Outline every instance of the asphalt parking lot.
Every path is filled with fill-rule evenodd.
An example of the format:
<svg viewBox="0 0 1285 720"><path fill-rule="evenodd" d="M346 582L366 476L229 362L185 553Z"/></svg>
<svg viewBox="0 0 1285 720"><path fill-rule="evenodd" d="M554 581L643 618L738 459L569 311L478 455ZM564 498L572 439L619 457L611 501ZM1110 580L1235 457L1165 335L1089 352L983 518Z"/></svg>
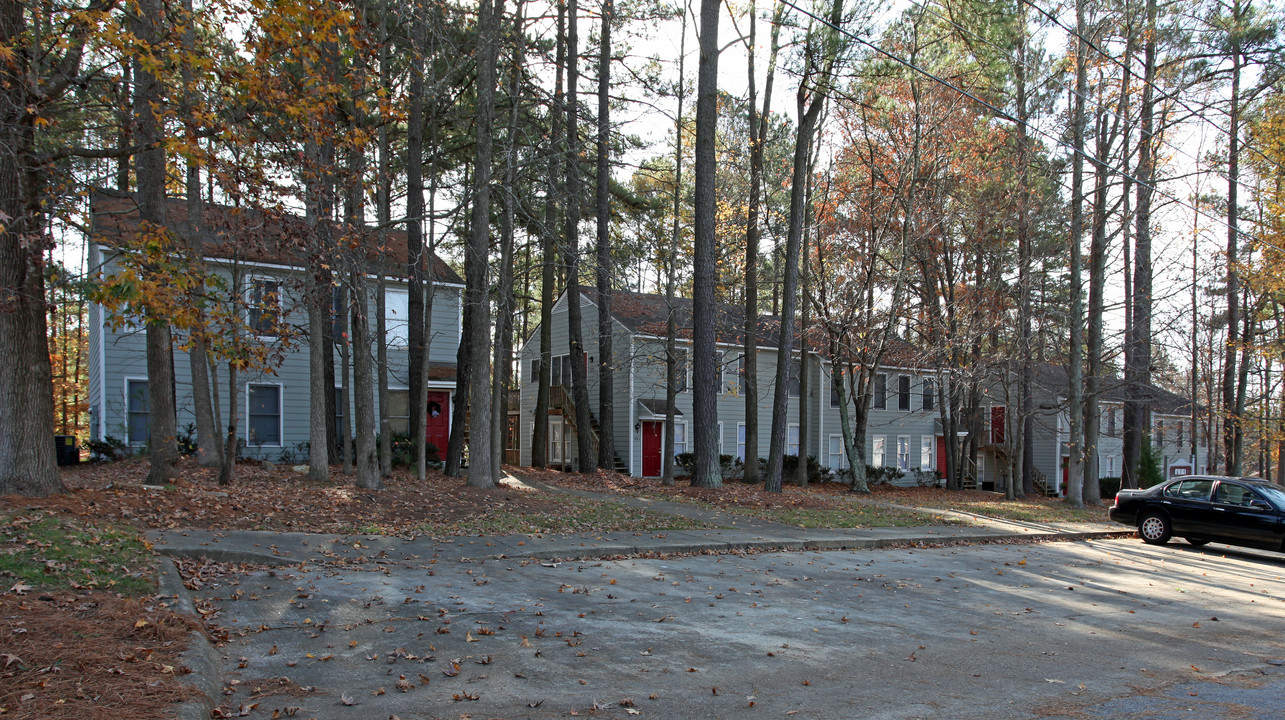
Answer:
<svg viewBox="0 0 1285 720"><path fill-rule="evenodd" d="M1212 546L1197 550L1179 541L1160 548L1127 539L915 549L772 553L570 562L501 559L466 563L425 557L344 566L308 564L229 575L192 593L230 634L219 651L228 685L223 710L253 718L549 718L574 716L680 718L1279 718L1285 692L1285 556Z"/></svg>

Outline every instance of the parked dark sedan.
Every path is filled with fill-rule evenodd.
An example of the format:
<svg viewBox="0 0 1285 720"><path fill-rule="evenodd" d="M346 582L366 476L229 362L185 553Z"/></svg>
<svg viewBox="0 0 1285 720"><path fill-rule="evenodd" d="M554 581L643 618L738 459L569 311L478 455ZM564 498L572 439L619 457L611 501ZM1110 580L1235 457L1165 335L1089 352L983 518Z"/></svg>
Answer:
<svg viewBox="0 0 1285 720"><path fill-rule="evenodd" d="M1143 490L1120 490L1108 513L1112 520L1137 527L1141 538L1149 544L1164 544L1173 536L1182 537L1192 544L1201 545L1211 541L1285 552L1285 490L1280 486L1253 479L1211 476L1186 476Z"/></svg>

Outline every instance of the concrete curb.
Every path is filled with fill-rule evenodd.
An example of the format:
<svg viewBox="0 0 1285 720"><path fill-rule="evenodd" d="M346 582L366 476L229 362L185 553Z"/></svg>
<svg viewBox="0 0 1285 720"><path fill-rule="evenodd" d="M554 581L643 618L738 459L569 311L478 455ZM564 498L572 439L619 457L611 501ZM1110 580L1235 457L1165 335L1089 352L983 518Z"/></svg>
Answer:
<svg viewBox="0 0 1285 720"><path fill-rule="evenodd" d="M218 703L223 687L218 658L214 648L202 632L193 630L189 635L189 649L180 655L180 661L190 672L184 679L185 683L195 687L202 695L179 704L174 709L174 717L178 720L207 720ZM159 597L170 599L171 608L178 612L189 614L199 621L200 617L179 575L176 567L169 557L160 556L158 566Z"/></svg>

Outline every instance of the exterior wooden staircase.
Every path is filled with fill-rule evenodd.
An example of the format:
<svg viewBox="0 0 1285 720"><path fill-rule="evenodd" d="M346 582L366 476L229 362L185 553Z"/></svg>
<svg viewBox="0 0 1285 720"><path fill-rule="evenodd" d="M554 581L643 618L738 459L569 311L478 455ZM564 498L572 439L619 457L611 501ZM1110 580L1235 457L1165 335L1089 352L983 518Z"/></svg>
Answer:
<svg viewBox="0 0 1285 720"><path fill-rule="evenodd" d="M549 409L550 414L561 415L564 419L564 426L575 432L578 441L585 436L576 425L576 416L574 403L570 394L564 386L551 386L550 390ZM593 456L598 457L600 442L600 426L596 415L590 410L590 426L588 436ZM613 450L613 470L628 475L628 467L618 455ZM564 466L570 459L564 458Z"/></svg>

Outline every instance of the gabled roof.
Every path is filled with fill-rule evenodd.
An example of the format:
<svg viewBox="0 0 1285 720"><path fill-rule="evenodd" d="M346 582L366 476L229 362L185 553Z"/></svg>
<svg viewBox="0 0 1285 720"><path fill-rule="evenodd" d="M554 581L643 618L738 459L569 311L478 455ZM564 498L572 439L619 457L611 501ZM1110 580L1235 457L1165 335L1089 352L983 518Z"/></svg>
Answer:
<svg viewBox="0 0 1285 720"><path fill-rule="evenodd" d="M1141 386L1139 395L1148 402L1153 412L1165 415L1190 415L1192 407L1191 399L1150 384ZM1058 396L1065 397L1069 383L1069 378L1066 368L1060 365L1040 363L1035 366L1033 381L1035 386ZM1125 380L1114 377L1099 377L1099 400L1114 403L1123 403L1127 398L1130 383Z"/></svg>
<svg viewBox="0 0 1285 720"><path fill-rule="evenodd" d="M632 333L665 338L670 310L670 304L663 295L619 290L613 290L611 298L611 311L614 319ZM719 302L716 307L716 343L744 346L744 306ZM882 364L897 366L913 367L919 365L922 353L911 344L898 338L892 338ZM779 316L765 314L758 317L756 342L759 347L778 348L781 320ZM674 297L673 310L677 336L690 341L692 335L693 300L689 298ZM820 329L814 328L809 334L809 346L812 351L828 355L826 338ZM597 306L598 294L596 287L580 286L581 294Z"/></svg>
<svg viewBox="0 0 1285 720"><path fill-rule="evenodd" d="M262 211L205 203L202 212L204 226L203 253L208 257L231 259L239 256L240 260L292 266L303 266L302 251L310 234L304 219L294 215L266 213ZM124 236L137 232L140 222L138 206L134 198L97 193L91 197L91 221L95 241L112 247ZM372 264L381 264L383 273L399 277L407 276L408 243L406 231L388 228L384 234L388 243L381 254L375 233L368 228L363 242L367 244L367 255ZM188 229L188 214L186 200L168 197L166 211L171 229L181 237ZM439 257L432 253L428 259L435 282L464 284L459 275Z"/></svg>

